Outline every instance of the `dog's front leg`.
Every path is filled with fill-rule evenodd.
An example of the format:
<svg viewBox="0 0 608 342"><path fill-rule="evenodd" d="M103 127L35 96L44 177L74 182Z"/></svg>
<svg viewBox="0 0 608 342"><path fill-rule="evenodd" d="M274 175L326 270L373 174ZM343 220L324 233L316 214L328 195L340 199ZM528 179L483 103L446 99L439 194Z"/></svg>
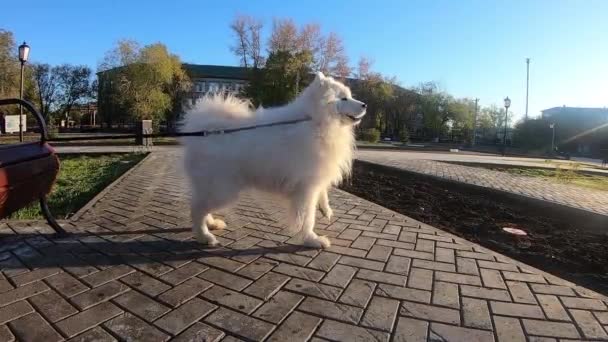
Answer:
<svg viewBox="0 0 608 342"><path fill-rule="evenodd" d="M331 245L329 239L325 236L319 236L314 231L316 208L320 193L317 191L309 191L304 191L295 195L293 200L294 204L296 221L298 226L302 225L303 235L303 239L304 245L316 248L327 248Z"/></svg>
<svg viewBox="0 0 608 342"><path fill-rule="evenodd" d="M319 207L322 213L328 220L330 222L333 215L333 211L329 204L328 191L329 190L325 189L320 192L319 199Z"/></svg>

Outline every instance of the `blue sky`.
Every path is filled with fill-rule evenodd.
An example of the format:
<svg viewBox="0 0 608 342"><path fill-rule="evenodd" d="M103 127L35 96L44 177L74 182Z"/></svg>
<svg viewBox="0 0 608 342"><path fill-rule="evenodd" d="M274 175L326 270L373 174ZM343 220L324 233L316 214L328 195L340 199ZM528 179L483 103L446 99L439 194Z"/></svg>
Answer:
<svg viewBox="0 0 608 342"><path fill-rule="evenodd" d="M237 1L179 1L140 0L72 1L31 0L26 1L4 1L0 15L0 28L12 30L19 42L25 40L32 46L31 59L54 64L65 63L86 64L95 68L105 52L120 38L132 38L144 44L160 41L180 55L183 61L204 64L237 65L238 61L228 50L233 38L227 25L237 13L249 14L264 20L268 30L274 17L291 17L298 23L317 22L326 31L334 31L343 37L347 51L353 64L361 55L373 58L375 70L397 77L403 86L414 86L424 81L438 81L443 89L459 97L479 97L481 104L501 104L507 94L512 100L512 110L519 117L523 116L525 105L525 57L531 57L530 116L538 115L541 109L563 105L608 107L608 0L482 0L474 1L440 0L348 1L326 0L287 1L279 0Z"/></svg>

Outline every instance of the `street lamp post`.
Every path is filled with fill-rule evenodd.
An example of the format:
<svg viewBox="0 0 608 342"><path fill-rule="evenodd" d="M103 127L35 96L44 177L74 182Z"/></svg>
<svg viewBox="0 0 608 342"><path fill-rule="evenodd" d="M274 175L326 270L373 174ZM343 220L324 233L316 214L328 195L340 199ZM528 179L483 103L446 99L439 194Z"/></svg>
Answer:
<svg viewBox="0 0 608 342"><path fill-rule="evenodd" d="M511 103L511 101L508 96L504 99L505 113L504 133L503 136L503 157L506 153L506 141L508 122L508 108L510 107Z"/></svg>
<svg viewBox="0 0 608 342"><path fill-rule="evenodd" d="M30 48L24 41L18 48L19 58L21 65L20 74L20 99L23 100L24 73L24 66L27 61L29 56ZM20 104L19 128L19 138L20 142L23 142L23 108Z"/></svg>
<svg viewBox="0 0 608 342"><path fill-rule="evenodd" d="M554 155L555 151L555 123L551 123L550 126L550 127L552 130L552 138L551 151L551 155Z"/></svg>

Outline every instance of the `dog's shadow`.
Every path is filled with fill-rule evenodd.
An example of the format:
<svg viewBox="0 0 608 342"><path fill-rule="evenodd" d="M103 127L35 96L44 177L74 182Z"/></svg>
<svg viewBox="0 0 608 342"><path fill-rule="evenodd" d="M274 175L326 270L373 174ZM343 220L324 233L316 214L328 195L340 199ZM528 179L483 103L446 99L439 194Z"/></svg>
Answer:
<svg viewBox="0 0 608 342"><path fill-rule="evenodd" d="M314 249L300 245L284 244L267 247L256 246L240 249L232 249L222 246L205 246L193 240L178 241L159 238L154 239L121 241L119 236L143 234L174 234L191 231L191 228L172 228L121 232L107 232L95 233L85 232L71 233L67 236L58 238L54 235L34 233L30 234L0 234L0 268L4 270L17 269L23 269L24 264L31 269L57 267L74 267L95 266L103 269L112 266L126 264L133 265L159 262L166 264L198 260L204 262L206 258L221 257L225 258L269 255L276 254L291 254L303 251L309 251ZM119 237L115 241L109 240L103 236ZM7 253L12 250L12 254Z"/></svg>

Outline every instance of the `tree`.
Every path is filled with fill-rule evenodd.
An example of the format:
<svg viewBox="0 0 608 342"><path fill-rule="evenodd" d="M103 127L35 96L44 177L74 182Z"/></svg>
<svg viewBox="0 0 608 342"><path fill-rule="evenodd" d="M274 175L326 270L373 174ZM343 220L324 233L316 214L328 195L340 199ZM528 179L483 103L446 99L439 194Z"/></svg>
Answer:
<svg viewBox="0 0 608 342"><path fill-rule="evenodd" d="M92 72L90 68L83 65L77 66L65 64L54 68L53 72L56 73L57 85L59 96L59 105L63 113L68 117L69 117L72 107L83 100L91 97L91 76Z"/></svg>
<svg viewBox="0 0 608 342"><path fill-rule="evenodd" d="M246 68L252 67L254 68L258 68L262 66L264 62L261 52L261 30L263 26L262 22L252 17L244 15L238 15L233 21L230 26L235 36L235 44L230 49L240 60L240 64Z"/></svg>
<svg viewBox="0 0 608 342"><path fill-rule="evenodd" d="M0 29L0 98L15 97L19 96L19 62L16 53L17 49L12 32Z"/></svg>
<svg viewBox="0 0 608 342"><path fill-rule="evenodd" d="M100 73L99 80L99 93L103 92L109 101L99 104L100 115L105 118L107 123L111 124L112 117L122 112L127 114L129 118L138 120L151 119L156 125L165 118L172 122L176 121L184 103L185 93L189 91L190 82L177 55L171 54L163 44L157 43L140 48L136 42L128 41L119 41L116 47L107 53L100 67L104 72Z"/></svg>
<svg viewBox="0 0 608 342"><path fill-rule="evenodd" d="M550 152L550 148L552 139L552 130L550 127L551 122L543 119L531 119L527 120L520 121L515 127L514 134L514 141L517 141L518 146L530 150L538 150L545 149Z"/></svg>
<svg viewBox="0 0 608 342"><path fill-rule="evenodd" d="M50 118L50 114L56 103L60 102L59 95L59 91L58 87L59 83L58 76L57 67L53 68L48 64L34 63L31 67L39 104L40 111L46 122L48 123Z"/></svg>

